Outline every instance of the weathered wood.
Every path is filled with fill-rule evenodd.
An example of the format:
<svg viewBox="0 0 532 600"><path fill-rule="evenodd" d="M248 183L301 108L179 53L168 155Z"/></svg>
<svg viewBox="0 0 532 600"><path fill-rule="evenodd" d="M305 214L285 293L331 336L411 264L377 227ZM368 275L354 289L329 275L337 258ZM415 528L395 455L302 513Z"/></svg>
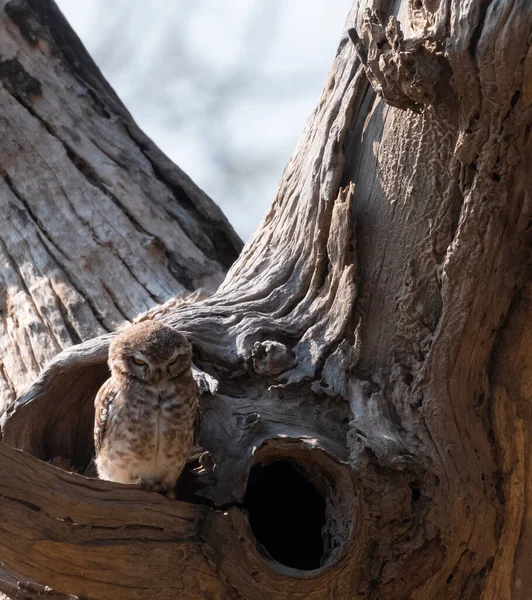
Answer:
<svg viewBox="0 0 532 600"><path fill-rule="evenodd" d="M187 294L201 286L216 288L241 248L241 242L216 205L141 132L52 2L4 0L0 1L0 305L0 411L20 394L48 361L61 350L127 323L140 313L179 294Z"/></svg>
<svg viewBox="0 0 532 600"><path fill-rule="evenodd" d="M345 32L318 105L285 172L273 206L215 294L192 303L169 303L154 315L184 331L193 343L196 364L219 383L218 393L202 395L205 418L200 439L215 465L209 481L183 495L202 516L200 537L204 545L184 558L180 568L203 568L204 556L214 578L208 590L213 598L320 598L525 600L529 594L528 557L532 551L529 474L525 471L532 427L529 355L532 342L530 291L530 174L532 114L532 5L523 0L380 2L380 13L364 12L370 2L358 1L347 19L354 45ZM105 361L110 334L62 351L6 413L3 440L47 460L61 455L82 470L90 456L91 401L106 372ZM277 462L295 463L325 501L323 566L302 573L271 560L256 541L246 521L246 490L253 467ZM84 479L89 494L113 492L125 501L95 510L91 519L121 519L127 496L154 507L167 500L149 499L144 493ZM61 592L104 598L102 589L49 575L52 586ZM40 583L47 583L46 565L33 566L11 555L5 566ZM38 475L81 481L21 454L20 473L31 464ZM27 532L46 546L63 525L33 526ZM163 561L149 576L174 586ZM3 485L8 497L17 489L16 473ZM138 588L123 588L114 598L137 597ZM77 495L65 490L65 507ZM397 18L384 28L388 11ZM186 510L179 503L168 511ZM56 478L50 488L62 488Z"/></svg>
<svg viewBox="0 0 532 600"><path fill-rule="evenodd" d="M23 564L24 577L39 579L45 571L53 599L65 591L84 598L107 598L142 599L148 593L162 600L180 598L201 600L208 597L239 598L243 597L268 598L272 592L280 598L290 598L294 588L312 598L321 598L334 578L347 569L345 552L333 570L324 569L308 578L304 572L291 569L289 579L275 567L263 571L264 561L255 548L256 544L241 512L232 506L218 512L201 506L172 501L160 495L143 491L135 487L88 479L62 471L5 445L0 445L0 543L4 564ZM3 591L13 592L13 584L0 580ZM231 548L233 538L238 539L238 547Z"/></svg>

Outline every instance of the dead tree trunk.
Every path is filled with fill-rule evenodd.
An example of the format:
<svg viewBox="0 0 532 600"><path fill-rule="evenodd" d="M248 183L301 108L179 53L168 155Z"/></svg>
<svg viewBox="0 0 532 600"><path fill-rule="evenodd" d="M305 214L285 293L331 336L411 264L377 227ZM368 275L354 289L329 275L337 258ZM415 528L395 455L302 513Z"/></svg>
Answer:
<svg viewBox="0 0 532 600"><path fill-rule="evenodd" d="M216 288L241 249L241 242L216 205L158 150L140 130L98 70L53 3L14 1L0 2L0 287L0 395L0 411L27 387L47 362L63 349L114 329L154 306L202 286Z"/></svg>
<svg viewBox="0 0 532 600"><path fill-rule="evenodd" d="M70 474L40 462L60 456L82 471L91 457L92 399L107 374L108 334L62 351L5 413L4 441L35 456L0 445L1 590L14 594L17 577L53 587L49 595L98 599L185 598L321 598L526 600L531 585L528 555L532 552L530 478L526 468L532 433L532 366L532 284L530 266L530 172L532 111L532 5L526 0L473 1L403 0L379 3L379 12L363 12L369 2L356 0L320 101L286 170L274 205L215 295L204 300L167 307L153 315L182 330L193 341L196 363L219 383L201 397L205 416L200 439L215 464L209 480L182 481L182 502L173 502L151 493ZM48 3L13 1L2 4L2 44L2 107L14 102L44 124L30 135L14 132L13 144L37 139L37 130L55 139L89 130L91 143L102 152L100 165L83 134L74 151L66 144L41 185L22 194L9 153L3 158L4 188L18 200L48 193L66 165L116 206L116 189L161 186L176 194L176 172L188 186L187 215L213 208L181 173L170 168L134 127L129 116L108 118L123 111L70 32ZM24 272L35 269L34 246L54 247L47 236L52 220L27 242ZM72 274L90 269L101 281L103 260L93 266L66 246ZM77 115L72 125L58 128L39 115L53 108ZM130 138L139 166L110 134L119 122ZM219 235L211 228L203 241L219 271ZM28 200L5 213L39 222ZM129 293L129 319L150 304ZM87 289L88 309L95 315L102 288ZM143 263L122 286L127 289L152 270ZM234 239L218 213L208 224L221 227L223 241ZM143 247L140 237L129 243L145 257L161 245ZM24 182L31 187L43 174L39 162ZM19 586L30 599L43 590L33 583ZM23 365L13 342L8 348L12 364ZM76 77L68 87L63 81L65 65ZM114 248L121 236L113 229L106 240ZM54 320L40 339L53 340ZM115 317L100 327L110 329L120 320ZM2 327L12 327L13 307ZM19 300L32 311L29 294ZM172 262L159 275L170 278ZM59 267L41 265L43 275Z"/></svg>

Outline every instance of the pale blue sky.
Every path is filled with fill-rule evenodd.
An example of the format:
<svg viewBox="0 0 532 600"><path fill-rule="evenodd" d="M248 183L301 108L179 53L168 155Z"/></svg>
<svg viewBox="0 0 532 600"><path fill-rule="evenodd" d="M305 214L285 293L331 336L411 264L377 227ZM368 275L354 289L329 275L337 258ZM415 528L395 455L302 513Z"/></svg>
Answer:
<svg viewBox="0 0 532 600"><path fill-rule="evenodd" d="M294 149L307 119L317 102L328 70L332 62L352 0L194 0L112 0L55 0L138 123L157 145L220 205L237 231L245 240L252 233L273 199L285 165Z"/></svg>

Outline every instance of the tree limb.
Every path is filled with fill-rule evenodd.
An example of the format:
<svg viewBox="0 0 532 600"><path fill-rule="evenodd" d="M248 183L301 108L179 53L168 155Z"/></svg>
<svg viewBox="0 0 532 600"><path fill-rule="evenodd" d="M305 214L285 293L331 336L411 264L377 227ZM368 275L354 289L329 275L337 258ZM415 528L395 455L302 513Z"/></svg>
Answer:
<svg viewBox="0 0 532 600"><path fill-rule="evenodd" d="M59 593L98 600L142 600L148 593L161 600L180 598L201 600L211 594L218 598L240 598L234 587L247 597L262 598L264 589L276 589L279 598L289 598L295 593L308 593L308 598L319 598L332 578L339 576L346 566L342 558L331 568L315 572L310 581L301 570L280 568L270 561L271 569L263 571L264 557L257 553L255 540L240 509L236 507L226 507L221 510L169 500L165 497L128 486L86 478L60 470L0 443L0 545L3 564L27 580L44 582L53 589L49 598L61 600ZM2 579L0 570L0 590L13 595L16 577L6 571L8 577ZM29 583L19 585L19 589L33 589L38 596L38 586ZM255 581L254 573L261 573L261 577Z"/></svg>

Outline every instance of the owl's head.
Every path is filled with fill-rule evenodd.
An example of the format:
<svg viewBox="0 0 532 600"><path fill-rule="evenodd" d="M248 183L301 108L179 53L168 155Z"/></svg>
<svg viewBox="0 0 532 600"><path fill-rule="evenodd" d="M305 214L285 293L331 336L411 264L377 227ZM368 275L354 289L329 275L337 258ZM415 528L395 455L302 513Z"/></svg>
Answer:
<svg viewBox="0 0 532 600"><path fill-rule="evenodd" d="M111 343L109 351L109 366L113 374L121 374L154 384L180 376L191 367L192 349L191 345L183 335L174 329L157 321L145 321L131 326L120 333Z"/></svg>

